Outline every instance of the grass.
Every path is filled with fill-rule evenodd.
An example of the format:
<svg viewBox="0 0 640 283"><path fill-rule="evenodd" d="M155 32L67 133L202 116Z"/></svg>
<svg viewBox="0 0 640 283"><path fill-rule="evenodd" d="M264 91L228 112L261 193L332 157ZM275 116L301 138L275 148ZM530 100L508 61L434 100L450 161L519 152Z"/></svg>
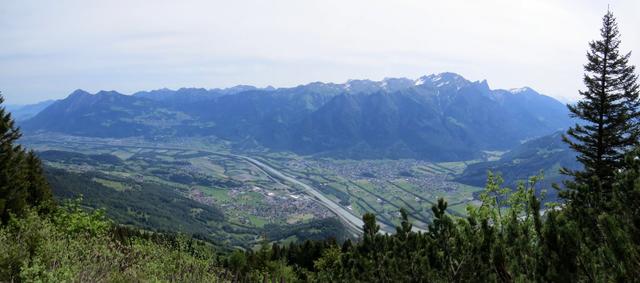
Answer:
<svg viewBox="0 0 640 283"><path fill-rule="evenodd" d="M161 155L157 157L159 158L158 159L162 160L163 161L172 162L176 160L174 157L166 155Z"/></svg>
<svg viewBox="0 0 640 283"><path fill-rule="evenodd" d="M250 191L243 191L235 201L238 201L244 204L255 206L262 204L262 200L265 199L263 195L259 193Z"/></svg>
<svg viewBox="0 0 640 283"><path fill-rule="evenodd" d="M288 244L297 242L299 239L294 235L291 236L286 238L279 241L278 242L282 245L288 245Z"/></svg>
<svg viewBox="0 0 640 283"><path fill-rule="evenodd" d="M93 178L93 181L97 182L105 186L121 192L130 189L130 187L126 185L121 182L115 181L99 178Z"/></svg>
<svg viewBox="0 0 640 283"><path fill-rule="evenodd" d="M204 171L212 174L217 177L225 178L226 177L224 167L223 167L218 164L214 163L208 158L204 158L200 157L202 158L194 158L189 160L193 165L199 168L204 169Z"/></svg>
<svg viewBox="0 0 640 283"><path fill-rule="evenodd" d="M109 153L113 155L114 155L123 160L126 160L135 154L136 152L127 151L121 150L116 150L112 152Z"/></svg>
<svg viewBox="0 0 640 283"><path fill-rule="evenodd" d="M315 217L311 214L294 214L289 217L286 222L289 224L293 224L296 223L310 220L314 218Z"/></svg>
<svg viewBox="0 0 640 283"><path fill-rule="evenodd" d="M199 186L198 188L202 190L206 195L213 197L216 201L221 202L226 202L231 201L231 198L228 193L228 190L222 189L215 189Z"/></svg>
<svg viewBox="0 0 640 283"><path fill-rule="evenodd" d="M438 172L434 170L430 167L426 166L417 166L413 168L413 169L423 173L428 174L426 175L438 174Z"/></svg>
<svg viewBox="0 0 640 283"><path fill-rule="evenodd" d="M471 164L474 162L470 162L463 161L459 162L447 162L437 163L441 168L445 168L451 171L450 172L450 173L455 174L461 174L469 164Z"/></svg>
<svg viewBox="0 0 640 283"><path fill-rule="evenodd" d="M466 209L469 204L470 203L459 203L461 204L456 204L448 207L448 210L451 210L456 212L461 215L465 215L467 214L467 210Z"/></svg>

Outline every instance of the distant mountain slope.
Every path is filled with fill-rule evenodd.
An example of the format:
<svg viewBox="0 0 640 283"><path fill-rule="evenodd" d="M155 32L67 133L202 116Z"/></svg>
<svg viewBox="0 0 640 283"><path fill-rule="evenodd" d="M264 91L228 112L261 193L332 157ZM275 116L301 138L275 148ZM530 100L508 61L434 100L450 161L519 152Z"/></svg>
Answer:
<svg viewBox="0 0 640 283"><path fill-rule="evenodd" d="M110 92L100 92L94 95L78 90L67 98L55 103L24 124L26 131L50 131L82 136L111 137L143 136L148 137L177 136L215 136L232 141L237 145L259 145L276 150L285 150L306 154L353 158L417 158L435 160L455 160L475 158L484 150L511 148L526 139L551 133L570 124L565 105L551 98L540 94L529 88L514 90L491 90L486 81L471 82L454 73L442 73L413 80L402 78L391 78L381 81L351 80L344 84L322 83L317 82L292 88L266 89L244 86L227 89L199 89L161 90L137 93L131 96Z"/></svg>
<svg viewBox="0 0 640 283"><path fill-rule="evenodd" d="M7 105L6 107L9 112L11 112L13 118L18 122L23 121L35 116L41 111L49 106L55 102L55 100L48 100L40 102L34 104L22 105Z"/></svg>
<svg viewBox="0 0 640 283"><path fill-rule="evenodd" d="M513 187L520 181L525 180L543 171L544 179L540 184L539 188L547 188L551 199L555 198L555 191L549 186L553 183L559 183L566 177L559 174L559 169L563 167L574 169L579 169L580 165L576 160L576 155L561 139L562 132L556 132L556 133L526 142L506 153L498 161L485 162L469 165L465 170L462 175L458 177L456 181L466 184L476 186L483 186L486 184L487 172L491 171L502 176L505 181L505 185Z"/></svg>
<svg viewBox="0 0 640 283"><path fill-rule="evenodd" d="M112 137L117 138L135 136L172 135L189 127L189 123L192 119L187 114L167 108L160 103L152 100L125 95L112 91L102 91L95 94L90 94L81 90L77 90L67 97L54 103L33 117L22 124L25 131L41 130L53 132L59 132L73 135L99 137Z"/></svg>
<svg viewBox="0 0 640 283"><path fill-rule="evenodd" d="M475 143L474 137L466 134L464 130L451 119L447 119L436 112L427 108L425 104L421 103L415 93L411 94L398 93L391 95L381 92L368 95L338 95L304 120L296 137L299 150L306 153L324 152L357 158L405 158L410 157L442 160L473 156L476 146L468 146Z"/></svg>

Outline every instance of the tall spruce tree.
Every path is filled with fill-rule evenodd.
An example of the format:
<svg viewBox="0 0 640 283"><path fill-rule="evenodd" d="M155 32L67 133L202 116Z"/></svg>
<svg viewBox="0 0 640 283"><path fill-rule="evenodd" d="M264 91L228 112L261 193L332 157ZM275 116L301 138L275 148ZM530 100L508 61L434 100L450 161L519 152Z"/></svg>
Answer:
<svg viewBox="0 0 640 283"><path fill-rule="evenodd" d="M22 136L10 114L2 106L4 99L0 93L0 224L5 223L9 219L11 214L18 215L22 214L28 206L38 207L41 212L47 212L51 210L52 206L52 195L49 187L43 175L40 161L34 153L26 153L24 149L15 142Z"/></svg>
<svg viewBox="0 0 640 283"><path fill-rule="evenodd" d="M629 65L630 52L622 55L619 50L621 41L615 17L609 10L603 18L603 25L600 31L601 39L589 43L590 49L587 54L588 61L585 67L584 82L587 90L580 91L582 99L574 105L568 105L572 117L581 119L583 123L577 124L569 129L563 139L578 155L577 159L585 167L581 170L574 171L564 168L562 172L574 177L574 181L565 183L568 190L561 194L570 200L588 207L597 207L606 203L611 197L611 188L615 171L620 168L625 153L638 143L640 131L639 116L639 89L633 65Z"/></svg>
<svg viewBox="0 0 640 283"><path fill-rule="evenodd" d="M21 164L24 157L21 147L14 144L21 135L15 125L10 113L6 112L4 107L0 107L0 223L6 222L9 217L9 213L13 211L21 211L24 207L26 203L26 198L25 191L20 188L25 185ZM4 102L4 98L0 95L0 105Z"/></svg>
<svg viewBox="0 0 640 283"><path fill-rule="evenodd" d="M25 164L26 168L26 176L28 183L27 191L28 195L26 200L28 204L37 207L39 212L48 213L53 209L53 196L49 185L46 180L40 159L37 156L34 151L29 151L26 155Z"/></svg>

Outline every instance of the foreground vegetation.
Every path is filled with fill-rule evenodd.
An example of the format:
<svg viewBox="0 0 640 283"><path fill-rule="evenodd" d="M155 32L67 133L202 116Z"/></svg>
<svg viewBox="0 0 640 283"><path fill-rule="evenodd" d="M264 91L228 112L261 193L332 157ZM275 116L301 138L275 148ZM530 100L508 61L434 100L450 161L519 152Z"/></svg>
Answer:
<svg viewBox="0 0 640 283"><path fill-rule="evenodd" d="M142 233L114 226L101 211L86 213L75 203L58 208L51 216L38 215L34 210L29 210L20 218L13 218L4 226L0 228L0 274L0 281L7 282L122 282L145 281L216 282L223 281L224 270L219 267L214 251L209 245L183 237L175 237Z"/></svg>

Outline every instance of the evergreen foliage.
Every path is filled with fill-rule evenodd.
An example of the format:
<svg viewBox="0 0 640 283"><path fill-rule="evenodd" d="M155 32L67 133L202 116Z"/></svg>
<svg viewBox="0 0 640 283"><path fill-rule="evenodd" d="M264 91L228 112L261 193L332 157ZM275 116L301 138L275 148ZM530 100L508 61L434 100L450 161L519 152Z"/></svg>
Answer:
<svg viewBox="0 0 640 283"><path fill-rule="evenodd" d="M569 129L563 138L578 154L577 160L584 165L584 169L576 172L565 168L564 173L574 176L574 180L567 183L568 191L564 196L588 207L603 205L612 197L612 184L615 170L620 167L625 153L638 143L640 132L640 125L638 119L640 115L640 92L634 66L629 64L630 53L620 54L619 48L621 41L615 17L609 10L603 18L603 25L600 31L601 39L589 43L590 50L587 54L588 63L584 66L585 71L584 82L587 90L579 92L583 99L573 105L568 105L571 115L580 119L585 124L577 124Z"/></svg>
<svg viewBox="0 0 640 283"><path fill-rule="evenodd" d="M14 121L10 113L6 111L2 104L4 100L0 94L0 224L5 223L9 220L11 214L22 215L28 207L34 206L43 211L50 211L53 205L53 201L50 189L42 173L42 167L40 162L33 152L28 152L15 142L21 137L20 131L16 126Z"/></svg>

